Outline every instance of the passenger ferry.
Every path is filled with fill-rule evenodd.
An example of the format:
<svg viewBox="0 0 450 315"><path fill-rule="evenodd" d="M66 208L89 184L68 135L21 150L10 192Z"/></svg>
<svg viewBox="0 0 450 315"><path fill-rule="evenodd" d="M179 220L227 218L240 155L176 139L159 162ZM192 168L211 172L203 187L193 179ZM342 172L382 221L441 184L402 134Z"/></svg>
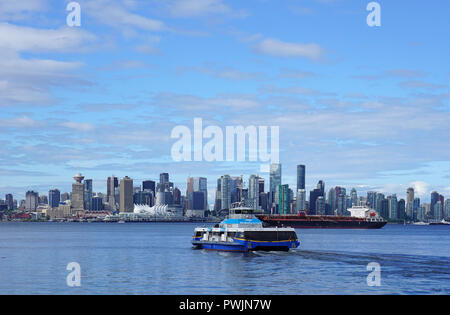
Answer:
<svg viewBox="0 0 450 315"><path fill-rule="evenodd" d="M239 206L235 208L230 209L230 215L220 223L211 228L204 227L195 229L192 243L196 249L200 249L241 252L256 251L288 251L299 246L298 238L294 228L264 227L263 222L255 217L253 209Z"/></svg>

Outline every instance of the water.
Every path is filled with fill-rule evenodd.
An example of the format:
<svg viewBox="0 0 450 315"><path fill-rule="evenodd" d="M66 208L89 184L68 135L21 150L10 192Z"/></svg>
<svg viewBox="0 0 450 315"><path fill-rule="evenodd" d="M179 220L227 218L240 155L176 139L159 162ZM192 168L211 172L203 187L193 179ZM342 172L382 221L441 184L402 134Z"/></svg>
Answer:
<svg viewBox="0 0 450 315"><path fill-rule="evenodd" d="M0 294L450 294L450 226L414 226L388 225L380 230L297 230L301 243L299 249L285 253L225 253L191 249L190 240L195 224L176 223L130 224L70 223L0 223ZM68 287L66 283L67 272L66 267L69 262L78 262L81 267L81 287ZM365 268L370 261L381 264L381 287L368 287L366 280L369 273Z"/></svg>

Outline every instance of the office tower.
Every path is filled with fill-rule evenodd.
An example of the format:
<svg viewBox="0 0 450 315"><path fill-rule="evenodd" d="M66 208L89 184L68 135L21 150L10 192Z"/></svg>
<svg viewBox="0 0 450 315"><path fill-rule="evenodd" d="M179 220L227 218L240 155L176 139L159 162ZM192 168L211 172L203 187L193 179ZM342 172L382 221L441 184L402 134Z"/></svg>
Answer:
<svg viewBox="0 0 450 315"><path fill-rule="evenodd" d="M438 200L434 205L434 220L439 221L441 221L443 218L443 205L441 201L442 200Z"/></svg>
<svg viewBox="0 0 450 315"><path fill-rule="evenodd" d="M173 193L173 204L176 205L181 205L181 191L176 187L175 186Z"/></svg>
<svg viewBox="0 0 450 315"><path fill-rule="evenodd" d="M406 203L404 199L400 199L400 201L398 201L397 209L397 213L398 219L405 220L406 218Z"/></svg>
<svg viewBox="0 0 450 315"><path fill-rule="evenodd" d="M445 205L444 218L446 221L450 221L450 199L446 199L445 201Z"/></svg>
<svg viewBox="0 0 450 315"><path fill-rule="evenodd" d="M309 207L309 213L313 215L316 214L317 214L316 203L317 198L321 196L324 196L324 193L320 184L320 181L319 184L316 186L319 187L315 189L311 191L310 190Z"/></svg>
<svg viewBox="0 0 450 315"><path fill-rule="evenodd" d="M351 193L351 203L352 207L358 205L358 199L357 192L355 188L352 188ZM375 210L375 207L374 208Z"/></svg>
<svg viewBox="0 0 450 315"><path fill-rule="evenodd" d="M346 215L347 213L346 209L347 211L346 193L346 189L341 187L336 187L337 195L337 211L338 215Z"/></svg>
<svg viewBox="0 0 450 315"><path fill-rule="evenodd" d="M31 191L27 191L26 194L25 211L30 212L35 212L39 204L39 195L37 192Z"/></svg>
<svg viewBox="0 0 450 315"><path fill-rule="evenodd" d="M40 196L39 197L39 203L42 204L48 204L48 197L46 195L42 195Z"/></svg>
<svg viewBox="0 0 450 315"><path fill-rule="evenodd" d="M304 189L299 189L297 190L296 203L296 208L297 212L306 210L306 190Z"/></svg>
<svg viewBox="0 0 450 315"><path fill-rule="evenodd" d="M282 171L281 164L271 164L270 167L270 184L269 182L270 188L270 197L271 195L270 203L274 204L278 201L275 198L275 193L278 186L282 184Z"/></svg>
<svg viewBox="0 0 450 315"><path fill-rule="evenodd" d="M255 209L260 209L259 199L260 193L260 180L261 178L257 175L251 175L249 179L248 190L248 202L247 206L252 208Z"/></svg>
<svg viewBox="0 0 450 315"><path fill-rule="evenodd" d="M420 198L416 198L414 199L413 210L413 215L412 219L415 220L417 219L417 214L419 209L421 205L421 201Z"/></svg>
<svg viewBox="0 0 450 315"><path fill-rule="evenodd" d="M5 202L8 210L10 211L14 210L14 202L13 195L11 194L6 194L5 198Z"/></svg>
<svg viewBox="0 0 450 315"><path fill-rule="evenodd" d="M306 170L306 169L305 165L297 165L297 191L300 189L305 189Z"/></svg>
<svg viewBox="0 0 450 315"><path fill-rule="evenodd" d="M164 184L169 182L169 174L167 173L161 173L160 176L160 184Z"/></svg>
<svg viewBox="0 0 450 315"><path fill-rule="evenodd" d="M218 180L217 178L216 196L214 206L214 211L218 212L219 211L222 209L221 206L221 178L219 178Z"/></svg>
<svg viewBox="0 0 450 315"><path fill-rule="evenodd" d="M439 200L440 194L435 191L434 190L431 194L430 212L430 217L434 218L435 217L434 208L435 210L435 205Z"/></svg>
<svg viewBox="0 0 450 315"><path fill-rule="evenodd" d="M231 183L232 181L230 176L229 175L225 175L220 177L220 184L221 192L220 190L221 209L230 209L231 203Z"/></svg>
<svg viewBox="0 0 450 315"><path fill-rule="evenodd" d="M319 196L316 200L316 204L315 206L316 210L316 214L319 215L325 215L325 201L324 196Z"/></svg>
<svg viewBox="0 0 450 315"><path fill-rule="evenodd" d="M406 217L410 219L413 219L414 217L414 188L411 187L407 189L406 198Z"/></svg>
<svg viewBox="0 0 450 315"><path fill-rule="evenodd" d="M388 219L389 217L389 210L390 200L386 199L388 198L383 198L381 202L381 210L380 214L384 219Z"/></svg>
<svg viewBox="0 0 450 315"><path fill-rule="evenodd" d="M85 210L84 205L85 207L85 200L84 185L82 182L84 178L85 177L80 174L80 172L73 177L75 181L76 182L72 184L72 198L71 209L73 209L73 211L81 211Z"/></svg>
<svg viewBox="0 0 450 315"><path fill-rule="evenodd" d="M116 201L117 203L116 196L116 190L118 187L118 178L114 176L110 176L112 177L108 177L107 182L107 201L111 210L115 211L116 209Z"/></svg>
<svg viewBox="0 0 450 315"><path fill-rule="evenodd" d="M419 221L424 222L426 219L426 209L425 205L420 205L417 210L417 214L416 219Z"/></svg>
<svg viewBox="0 0 450 315"><path fill-rule="evenodd" d="M152 191L153 193L154 196L156 192L155 190L156 186L155 185L155 181L149 180L147 180L142 182L142 191Z"/></svg>
<svg viewBox="0 0 450 315"><path fill-rule="evenodd" d="M143 191L135 192L133 195L133 200L134 204L141 205L146 205L150 206L150 207L154 205L154 198L153 191L149 190L145 190L147 191Z"/></svg>
<svg viewBox="0 0 450 315"><path fill-rule="evenodd" d="M392 219L398 219L398 210L397 212L398 207L398 203L396 194L392 194L394 195L388 196L389 204L389 218Z"/></svg>
<svg viewBox="0 0 450 315"><path fill-rule="evenodd" d="M277 190L278 200L278 213L283 215L291 213L290 212L290 205L291 201L290 196L289 185L279 185Z"/></svg>
<svg viewBox="0 0 450 315"><path fill-rule="evenodd" d="M52 208L58 208L61 200L61 195L59 190L57 189L53 189L49 191L49 207Z"/></svg>
<svg viewBox="0 0 450 315"><path fill-rule="evenodd" d="M327 215L331 215L335 214L335 211L337 207L336 189L331 187L328 193L327 204L327 211L328 209Z"/></svg>
<svg viewBox="0 0 450 315"><path fill-rule="evenodd" d="M97 197L92 197L92 211L102 211L103 209L103 198L96 196Z"/></svg>
<svg viewBox="0 0 450 315"><path fill-rule="evenodd" d="M120 212L134 212L133 188L133 180L127 176L126 176L120 180Z"/></svg>
<svg viewBox="0 0 450 315"><path fill-rule="evenodd" d="M317 189L321 190L323 197L325 194L325 185L324 181L320 180L319 181L317 185Z"/></svg>
<svg viewBox="0 0 450 315"><path fill-rule="evenodd" d="M382 217L382 203L385 198L385 195L381 193L377 193L375 202L375 206L374 210L376 210L378 214L380 214Z"/></svg>
<svg viewBox="0 0 450 315"><path fill-rule="evenodd" d="M207 178L201 177L195 177L197 178L193 178L192 184L192 188L194 192L200 192L204 194L204 199L203 197L204 203L204 205L203 210L207 210L209 209L208 204L208 199L207 182ZM190 184L188 180L188 182L188 187Z"/></svg>
<svg viewBox="0 0 450 315"><path fill-rule="evenodd" d="M92 204L93 190L92 179L86 179L84 182L84 194L85 192L84 201L85 203L84 208L89 211L92 210Z"/></svg>
<svg viewBox="0 0 450 315"><path fill-rule="evenodd" d="M188 198L188 210L205 210L204 207L204 198L205 194L203 192L197 191L192 191L194 192L190 192Z"/></svg>
<svg viewBox="0 0 450 315"><path fill-rule="evenodd" d="M367 205L372 209L376 208L375 207L375 204L377 192L372 191L368 191L370 192L367 192Z"/></svg>

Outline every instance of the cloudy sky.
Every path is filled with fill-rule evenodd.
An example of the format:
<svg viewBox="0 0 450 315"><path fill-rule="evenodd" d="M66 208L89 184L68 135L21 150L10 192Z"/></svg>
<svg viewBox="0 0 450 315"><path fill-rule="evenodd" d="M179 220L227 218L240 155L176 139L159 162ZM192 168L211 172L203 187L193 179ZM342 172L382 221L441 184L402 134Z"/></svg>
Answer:
<svg viewBox="0 0 450 315"><path fill-rule="evenodd" d="M369 27L366 22L368 1L332 0L78 0L81 7L81 27L68 27L66 23L68 0L1 0L0 8L0 196L11 192L21 199L29 188L45 193L53 187L69 192L76 171L94 179L94 191L105 191L107 175L130 176L138 182L144 179L158 179L160 172L169 172L173 181L184 191L187 176L208 176L211 199L217 177L224 174L249 176L260 172L260 162L174 162L171 156L171 130L179 124L192 128L194 117L202 118L204 126L280 126L280 159L283 166L283 182L295 186L296 164L306 164L308 190L322 178L327 188L337 185L357 188L363 195L368 189L397 194L404 197L407 187L414 186L425 200L432 189L450 196L450 22L448 15L450 4L445 1L381 1L381 27Z"/></svg>

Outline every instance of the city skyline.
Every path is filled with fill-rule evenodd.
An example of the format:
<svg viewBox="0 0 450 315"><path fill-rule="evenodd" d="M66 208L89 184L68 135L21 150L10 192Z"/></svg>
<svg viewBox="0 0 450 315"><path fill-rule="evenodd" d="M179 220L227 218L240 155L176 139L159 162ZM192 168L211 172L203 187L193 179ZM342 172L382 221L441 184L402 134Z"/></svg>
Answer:
<svg viewBox="0 0 450 315"><path fill-rule="evenodd" d="M206 125L227 126L280 126L280 162L283 166L283 183L296 187L296 164L307 164L306 194L322 179L330 186L356 187L359 191L378 191L403 195L409 186L415 187L416 194L428 200L432 190L450 196L450 147L446 143L450 129L449 81L450 73L446 64L450 50L448 35L447 3L429 3L425 14L422 3L403 0L382 3L382 27L368 27L366 2L305 0L301 2L214 0L198 2L196 6L182 5L182 1L139 1L81 0L81 27L67 27L67 1L31 0L30 6L13 0L8 6L0 6L0 75L0 193L23 197L26 191L71 190L71 182L66 180L79 171L93 180L94 190L106 191L105 178L114 174L121 178L127 176L137 181L157 177L161 169L173 175L172 181L184 191L188 176L208 177L208 201L214 200L214 181L222 175L259 175L269 182L269 174L260 173L260 163L244 162L174 162L171 156L171 130L178 125L192 126L194 117L201 117Z"/></svg>

